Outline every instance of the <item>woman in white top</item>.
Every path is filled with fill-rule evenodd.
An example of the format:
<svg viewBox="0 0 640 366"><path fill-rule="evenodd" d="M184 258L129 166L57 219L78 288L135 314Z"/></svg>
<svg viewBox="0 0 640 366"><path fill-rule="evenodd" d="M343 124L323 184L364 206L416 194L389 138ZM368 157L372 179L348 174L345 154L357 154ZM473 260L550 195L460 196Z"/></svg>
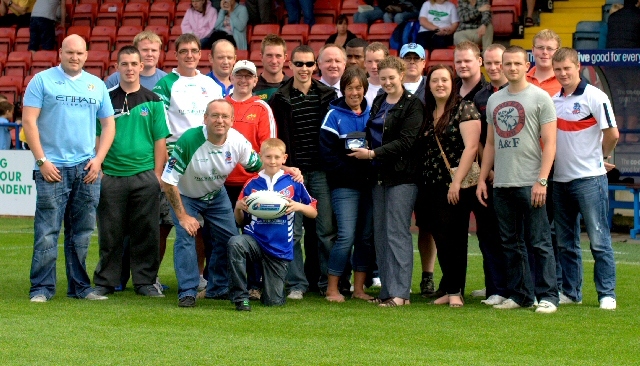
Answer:
<svg viewBox="0 0 640 366"><path fill-rule="evenodd" d="M419 15L419 21L421 26L417 38L417 42L428 50L446 48L453 45L453 36L459 24L459 20L456 6L452 3L446 0L430 0L424 2Z"/></svg>

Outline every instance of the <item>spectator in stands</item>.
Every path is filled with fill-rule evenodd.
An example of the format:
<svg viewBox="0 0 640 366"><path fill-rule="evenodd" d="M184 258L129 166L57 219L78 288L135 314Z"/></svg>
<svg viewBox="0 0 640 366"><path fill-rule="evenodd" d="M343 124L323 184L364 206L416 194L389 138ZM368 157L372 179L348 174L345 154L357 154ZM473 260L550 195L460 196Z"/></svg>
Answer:
<svg viewBox="0 0 640 366"><path fill-rule="evenodd" d="M218 11L214 8L208 0L191 0L191 7L186 12L182 21L181 26L182 33L193 33L199 38L203 49L210 49L213 42L211 38L218 15Z"/></svg>
<svg viewBox="0 0 640 366"><path fill-rule="evenodd" d="M405 71L404 61L396 57L387 57L378 64L379 76L384 93L375 98L367 125L367 134L370 144L369 148L352 148L354 152L348 155L365 160L374 160L376 183L373 188L374 243L382 286L379 298L370 301L382 307L394 307L410 304L410 293L413 268L413 251L412 236L409 230L417 191L410 165L412 147L423 123L423 104L414 96L405 90L402 84Z"/></svg>
<svg viewBox="0 0 640 366"><path fill-rule="evenodd" d="M582 300L582 290L583 276L579 217L582 216L590 242L591 252L594 259L594 281L601 309L612 310L616 309L616 268L608 221L608 185L604 160L611 154L615 148L619 135L610 101L604 92L580 79L580 65L577 52L570 48L561 48L553 55L553 68L557 78L562 86L562 91L553 97L558 118L557 145L555 160L553 202L555 206L555 222L560 258L563 274L562 286L559 290L560 304L580 304Z"/></svg>
<svg viewBox="0 0 640 366"><path fill-rule="evenodd" d="M328 37L325 44L335 44L341 47L345 47L346 44L353 39L358 37L353 33L347 29L348 25L348 19L346 15L342 14L337 18L336 25L337 32Z"/></svg>
<svg viewBox="0 0 640 366"><path fill-rule="evenodd" d="M344 72L346 65L346 54L343 48L336 45L329 44L322 47L318 55L318 59L317 63L322 75L320 82L335 89L338 96L339 97L343 96L340 90L340 80Z"/></svg>
<svg viewBox="0 0 640 366"><path fill-rule="evenodd" d="M249 19L248 23L252 25L263 24L271 24L277 22L273 11L273 1L269 0L246 0L245 5L247 9Z"/></svg>
<svg viewBox="0 0 640 366"><path fill-rule="evenodd" d="M363 39L359 38L354 38L346 44L345 48L347 59L347 65L349 66L353 65L357 66L365 71L365 49L368 45L368 42Z"/></svg>
<svg viewBox="0 0 640 366"><path fill-rule="evenodd" d="M142 57L142 61L144 65L144 69L140 73L140 84L147 89L152 90L157 82L168 74L155 66L157 65L162 47L162 40L158 35L151 31L143 31L135 36L132 45L138 49ZM120 80L120 74L118 70L108 77L106 84L109 89L117 85Z"/></svg>
<svg viewBox="0 0 640 366"><path fill-rule="evenodd" d="M399 24L406 20L418 17L418 6L423 2L419 0L412 1L406 0L383 0L378 1L378 5L373 7L373 9L365 12L359 12L354 15L354 23L362 23L371 24L378 20L382 19L386 23L397 23ZM373 1L367 0L366 4L373 6Z"/></svg>
<svg viewBox="0 0 640 366"><path fill-rule="evenodd" d="M226 39L233 43L236 48L240 50L247 50L247 32L248 14L247 9L244 5L240 4L235 0L221 0L221 8L214 26L214 32L210 37L213 42L219 39Z"/></svg>
<svg viewBox="0 0 640 366"><path fill-rule="evenodd" d="M164 105L158 96L141 85L139 75L144 68L141 53L135 46L125 46L118 51L117 70L123 73L119 85L108 92L113 105L121 108L115 109L116 135L102 165L103 172L99 203L97 211L100 250L99 262L94 273L95 292L103 296L113 293L118 285L122 285L121 274L125 261L132 264L127 269L131 268L135 292L140 295L151 297L164 297L161 286L155 286L160 262L158 247L160 233L158 223L160 212L160 180L167 154L165 138L169 136ZM122 242L127 235L130 239L130 255L123 257Z"/></svg>
<svg viewBox="0 0 640 366"><path fill-rule="evenodd" d="M35 3L35 0L0 0L0 27L8 27L17 26L17 28L29 27L31 13Z"/></svg>
<svg viewBox="0 0 640 366"><path fill-rule="evenodd" d="M311 27L315 24L314 7L314 0L285 0L284 2L288 15L288 24L300 24L300 13L302 12L304 18L304 22Z"/></svg>
<svg viewBox="0 0 640 366"><path fill-rule="evenodd" d="M608 21L607 48L615 49L618 48L640 48L640 10L637 6L638 2L637 0L624 0L624 4L623 8L611 14Z"/></svg>
<svg viewBox="0 0 640 366"><path fill-rule="evenodd" d="M269 34L263 38L261 45L261 55L263 66L263 72L259 75L257 83L253 90L253 94L259 96L263 101L268 101L271 97L281 85L290 79L283 71L284 64L286 60L286 42L280 37L274 34Z"/></svg>
<svg viewBox="0 0 640 366"><path fill-rule="evenodd" d="M13 118L14 105L6 100L0 100L0 123L10 123ZM0 126L0 150L9 150L11 147L11 140L10 127L6 126Z"/></svg>
<svg viewBox="0 0 640 366"><path fill-rule="evenodd" d="M56 47L56 24L58 19L60 19L60 25L64 27L66 19L66 15L65 2L60 0L37 0L33 8L30 20L30 38L28 50L32 51L45 50L54 50Z"/></svg>
<svg viewBox="0 0 640 366"><path fill-rule="evenodd" d="M230 94L233 89L233 85L230 78L233 67L236 62L236 57L235 48L233 44L227 40L222 39L215 42L212 46L212 51L209 56L209 59L212 71L206 74L215 81L220 90L220 94L224 97Z"/></svg>
<svg viewBox="0 0 640 366"><path fill-rule="evenodd" d="M533 27L535 24L533 17L533 16L535 9L536 0L526 0L526 14L524 27Z"/></svg>
<svg viewBox="0 0 640 366"><path fill-rule="evenodd" d="M326 299L332 302L344 302L346 298L339 292L339 281L345 270L347 263L352 262L355 272L353 298L371 301L372 297L364 292L364 284L370 261L369 257L372 250L372 211L371 190L373 183L370 162L347 156L351 151L347 148L355 143L355 147L366 147L366 125L370 110L364 97L368 84L365 71L356 66L349 66L340 80L341 90L344 96L333 101L320 129L320 151L329 186L331 190L331 198L337 224L337 238L330 252L328 263L328 283Z"/></svg>
<svg viewBox="0 0 640 366"><path fill-rule="evenodd" d="M445 48L453 45L453 35L457 29L459 24L459 20L456 6L448 0L430 0L424 2L419 14L420 29L417 38L417 43L421 44L425 49L430 51L434 49Z"/></svg>
<svg viewBox="0 0 640 366"><path fill-rule="evenodd" d="M312 75L316 67L314 51L308 46L302 44L292 51L290 65L294 76L283 84L272 97L269 102L275 117L279 136L287 145L288 165L297 167L302 171L305 184L310 194L318 200L318 215L316 219L316 228L317 238L316 243L305 241L305 251L310 254L312 249L318 254L318 247L311 249L314 244L320 247L327 259L337 233L333 223L333 212L331 207L330 194L325 172L321 168L319 152L319 137L320 127L329 107L329 103L336 98L335 90L314 79ZM326 261L324 265L324 289L318 277L307 279L304 272L303 257L301 244L302 232L302 217L296 217L294 229L294 258L287 273L287 285L290 291L288 299L302 299L311 281L316 282L320 290L326 291Z"/></svg>
<svg viewBox="0 0 640 366"><path fill-rule="evenodd" d="M101 167L115 135L114 111L105 85L102 80L82 70L84 63L88 57L86 43L80 36L73 34L64 39L60 51L60 65L37 73L28 84L23 101L23 124L28 142L35 159L34 175L37 193L34 229L34 247L30 277L31 281L30 302L41 303L49 301L56 294L56 264L58 252L58 236L64 220L64 249L68 285L67 297L91 300L107 300L92 289L85 263L91 236L95 228L95 217L100 191L100 175ZM96 150L96 123L98 119L103 130ZM69 129L70 120L75 125Z"/></svg>
<svg viewBox="0 0 640 366"><path fill-rule="evenodd" d="M493 43L493 30L490 4L488 0L460 0L457 9L460 23L454 35L454 44L458 44L464 41L470 41L482 46L483 50Z"/></svg>
<svg viewBox="0 0 640 366"><path fill-rule="evenodd" d="M365 48L365 67L369 76L368 80L369 86L365 96L368 105L371 107L373 103L374 98L378 95L378 91L382 88L379 77L378 68L378 64L384 59L389 56L389 49L383 44L379 42L373 42Z"/></svg>

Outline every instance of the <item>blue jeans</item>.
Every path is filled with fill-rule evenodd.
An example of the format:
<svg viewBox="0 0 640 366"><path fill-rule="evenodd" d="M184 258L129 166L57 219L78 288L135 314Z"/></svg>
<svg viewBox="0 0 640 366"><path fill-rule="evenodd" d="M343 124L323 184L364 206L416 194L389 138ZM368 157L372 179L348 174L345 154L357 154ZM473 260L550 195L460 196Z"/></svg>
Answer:
<svg viewBox="0 0 640 366"><path fill-rule="evenodd" d="M350 257L353 248L352 268L357 272L367 272L369 262L369 253L373 250L372 243L373 236L372 229L372 207L371 188L361 190L349 188L336 188L331 191L331 202L335 213L337 224L337 237L330 253L327 274L335 276L341 276Z"/></svg>
<svg viewBox="0 0 640 366"><path fill-rule="evenodd" d="M354 14L354 23L365 23L369 25L376 21L376 20L383 19L385 13L383 10L376 6L373 10L365 12L358 12Z"/></svg>
<svg viewBox="0 0 640 366"><path fill-rule="evenodd" d="M30 296L44 295L48 299L54 296L56 291L56 263L58 251L58 239L61 226L64 220L64 251L68 286L67 297L83 298L93 291L89 277L86 270L86 259L91 236L94 230L96 221L96 210L100 197L100 178L92 184L82 182L89 170L84 170L88 160L75 166L63 168L59 168L62 181L53 183L46 182L39 170L34 171L37 194L34 227L34 248L30 276L31 281Z"/></svg>
<svg viewBox="0 0 640 366"><path fill-rule="evenodd" d="M309 25L309 28L315 24L314 9L314 0L284 0L285 6L288 13L288 20L289 24L298 24L300 20L300 12L302 11L304 17L305 23Z"/></svg>
<svg viewBox="0 0 640 366"><path fill-rule="evenodd" d="M416 12L402 12L400 13L384 13L383 18L384 22L387 23L395 23L399 24L406 20L411 19L417 19L420 13Z"/></svg>
<svg viewBox="0 0 640 366"><path fill-rule="evenodd" d="M616 274L615 263L608 221L608 184L606 174L601 176L578 179L565 183L559 182L554 182L555 225L563 277L561 292L575 301L582 301L582 290L583 274L578 215L582 215L590 242L591 251L595 261L594 268L594 280L599 299L609 296L615 298Z"/></svg>
<svg viewBox="0 0 640 366"><path fill-rule="evenodd" d="M203 237L209 241L212 249L207 268L208 272L208 281L206 293L206 297L217 297L228 293L229 287L227 244L231 237L238 234L232 209L224 187L223 187L217 196L208 201L188 197L180 194L185 211L188 215L195 217L199 214L204 218L204 230ZM176 231L176 239L174 245L174 264L178 285L178 299L188 296L196 296L199 283L199 275L195 242L195 237L190 236L180 224L172 207L171 212Z"/></svg>
<svg viewBox="0 0 640 366"><path fill-rule="evenodd" d="M310 195L317 200L317 210L318 214L315 220L316 226L318 258L320 270L320 277L318 280L318 288L325 291L327 287L327 267L331 250L336 237L336 227L333 216L333 211L331 205L331 196L326 177L326 173L322 171L311 171L303 173L305 185ZM289 267L287 275L287 286L291 291L295 290L306 292L308 286L310 281L315 281L316 279L307 279L304 273L302 250L301 246L303 218L302 214L296 213L294 224L294 259ZM305 249L308 245L305 241Z"/></svg>
<svg viewBox="0 0 640 366"><path fill-rule="evenodd" d="M548 301L557 306L559 301L555 266L555 259L551 242L550 229L545 207L533 207L531 203L531 186L524 187L494 188L494 207L498 221L500 237L506 263L506 275L507 297L524 307L532 305L535 299ZM535 284L531 277L526 241L533 252L535 260Z"/></svg>

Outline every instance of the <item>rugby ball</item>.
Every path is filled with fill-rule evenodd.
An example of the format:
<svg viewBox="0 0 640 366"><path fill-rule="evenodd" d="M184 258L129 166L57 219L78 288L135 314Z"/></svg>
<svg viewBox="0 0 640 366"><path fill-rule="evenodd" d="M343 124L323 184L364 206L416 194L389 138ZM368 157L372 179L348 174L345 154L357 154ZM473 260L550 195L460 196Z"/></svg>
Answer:
<svg viewBox="0 0 640 366"><path fill-rule="evenodd" d="M263 191L256 191L249 195L246 201L249 213L259 218L267 220L279 218L284 215L287 209L288 199L281 194L273 191L261 190Z"/></svg>

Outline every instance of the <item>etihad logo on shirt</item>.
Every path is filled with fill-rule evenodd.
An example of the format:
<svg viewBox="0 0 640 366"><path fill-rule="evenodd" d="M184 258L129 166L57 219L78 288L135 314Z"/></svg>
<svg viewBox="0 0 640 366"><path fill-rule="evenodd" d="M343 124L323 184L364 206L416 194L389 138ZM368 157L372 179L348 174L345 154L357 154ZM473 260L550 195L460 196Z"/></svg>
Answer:
<svg viewBox="0 0 640 366"><path fill-rule="evenodd" d="M89 98L81 96L76 96L56 95L56 101L60 102L64 105L73 106L82 106L97 105L98 103L95 98Z"/></svg>

